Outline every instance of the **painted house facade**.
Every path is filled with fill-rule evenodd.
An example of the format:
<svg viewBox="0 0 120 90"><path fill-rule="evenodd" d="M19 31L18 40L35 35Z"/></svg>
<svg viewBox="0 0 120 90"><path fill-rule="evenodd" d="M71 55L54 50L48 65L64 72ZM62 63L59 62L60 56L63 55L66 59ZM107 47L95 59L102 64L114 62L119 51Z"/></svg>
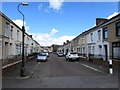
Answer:
<svg viewBox="0 0 120 90"><path fill-rule="evenodd" d="M108 42L109 44L109 45L108 49L109 47L108 51L109 53L108 54L110 57L111 58L115 60L120 60L120 52L119 54L120 48L120 14L118 14L118 15L112 18L102 25L103 31L103 42Z"/></svg>
<svg viewBox="0 0 120 90"><path fill-rule="evenodd" d="M73 51L78 53L79 55L88 59L92 58L93 59L100 59L104 61L107 61L111 59L114 60L120 60L120 52L119 54L120 48L120 12L119 14L115 16L110 19L98 18L96 20L96 26L82 33L72 40L70 41L71 47L70 45L71 50L69 51ZM62 45L64 46L60 48L66 49L67 45L68 44L64 45Z"/></svg>
<svg viewBox="0 0 120 90"><path fill-rule="evenodd" d="M0 13L0 20L1 18L0 22L1 20L0 25L1 25L0 30L0 58L2 59L3 65L3 66L17 61L21 60L22 52L22 29L18 26L10 19L4 14L1 11ZM25 57L26 57L31 54L35 53L39 53L40 49L40 44L35 41L31 36L32 35L28 35L26 32L25 35L25 43L24 41L25 47L24 51L25 53L24 52Z"/></svg>

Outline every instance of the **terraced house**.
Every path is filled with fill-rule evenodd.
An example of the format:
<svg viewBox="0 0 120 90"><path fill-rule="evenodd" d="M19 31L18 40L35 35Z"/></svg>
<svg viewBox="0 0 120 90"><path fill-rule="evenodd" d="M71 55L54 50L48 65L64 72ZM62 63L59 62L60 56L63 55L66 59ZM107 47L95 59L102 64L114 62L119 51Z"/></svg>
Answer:
<svg viewBox="0 0 120 90"><path fill-rule="evenodd" d="M0 25L0 59L2 60L3 68L7 67L6 66L11 64L11 65L16 62L20 62L21 61L22 49L22 29L18 26L10 19L4 14L1 11L0 13L0 22L1 20ZM40 51L40 44L33 39L32 36L33 35L27 35L29 34L25 33L25 47L24 51L25 57L29 57L28 56L33 54L34 53L39 53Z"/></svg>
<svg viewBox="0 0 120 90"><path fill-rule="evenodd" d="M110 19L98 18L96 20L96 26L93 27L77 36L77 37L70 41L71 43L71 48L72 46L71 50L73 50L75 52L79 53L80 56L86 58L86 60L90 60L91 59L97 61L95 62L104 61L104 63L106 63L111 59L115 62L120 60L120 52L119 54L120 48L120 12L119 14L115 16ZM64 49L65 45L63 48Z"/></svg>

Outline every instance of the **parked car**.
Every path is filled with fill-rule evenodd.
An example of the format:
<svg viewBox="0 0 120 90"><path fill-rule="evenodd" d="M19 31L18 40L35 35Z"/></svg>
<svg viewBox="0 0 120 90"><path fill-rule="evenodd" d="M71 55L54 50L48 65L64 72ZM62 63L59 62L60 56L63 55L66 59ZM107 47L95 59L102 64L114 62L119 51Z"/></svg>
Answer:
<svg viewBox="0 0 120 90"><path fill-rule="evenodd" d="M49 57L49 53L48 52L44 52L42 53L46 54L47 57Z"/></svg>
<svg viewBox="0 0 120 90"><path fill-rule="evenodd" d="M77 53L75 52L68 52L66 56L66 60L71 61L69 60L73 61L75 60L79 61L79 57Z"/></svg>
<svg viewBox="0 0 120 90"><path fill-rule="evenodd" d="M65 51L63 54L66 56L68 52Z"/></svg>
<svg viewBox="0 0 120 90"><path fill-rule="evenodd" d="M42 61L40 62L44 61L47 61L47 55L44 53L40 53L37 57L37 61Z"/></svg>
<svg viewBox="0 0 120 90"><path fill-rule="evenodd" d="M60 52L58 52L57 55L60 56L64 56L64 53Z"/></svg>

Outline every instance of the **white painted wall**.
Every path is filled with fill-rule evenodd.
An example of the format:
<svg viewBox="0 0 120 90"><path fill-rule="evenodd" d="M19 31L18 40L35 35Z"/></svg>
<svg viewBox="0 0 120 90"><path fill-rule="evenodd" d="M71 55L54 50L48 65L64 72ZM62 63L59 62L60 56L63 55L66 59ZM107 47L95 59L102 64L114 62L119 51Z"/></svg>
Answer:
<svg viewBox="0 0 120 90"><path fill-rule="evenodd" d="M104 57L105 55L105 50L104 45L107 45L108 53L107 51L108 55L108 60L109 58L109 43L108 42L104 42L102 41L103 39L102 28L98 29L94 31L93 31L87 35L87 56L89 52L89 47L91 47L91 54L93 54L93 50L92 47L96 47L94 49L94 53L95 55L102 54ZM100 30L101 32L101 39L99 39L98 31ZM93 33L93 40L91 40L91 33ZM101 50L100 48L101 45ZM105 58L104 59L105 61Z"/></svg>
<svg viewBox="0 0 120 90"><path fill-rule="evenodd" d="M0 36L0 61L2 58L2 38Z"/></svg>

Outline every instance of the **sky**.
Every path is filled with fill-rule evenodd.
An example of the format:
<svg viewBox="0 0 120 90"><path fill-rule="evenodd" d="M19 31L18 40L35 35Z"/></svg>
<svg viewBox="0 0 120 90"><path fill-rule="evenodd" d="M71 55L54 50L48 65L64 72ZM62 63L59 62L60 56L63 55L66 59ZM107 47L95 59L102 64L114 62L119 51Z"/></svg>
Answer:
<svg viewBox="0 0 120 90"><path fill-rule="evenodd" d="M95 26L96 20L96 18L105 18L109 19L114 16L118 14L118 3L116 2L64 2L64 0L54 0L56 2L53 2L53 0L48 0L50 1L48 2L27 2L30 4L27 6L22 6L21 4L20 8L21 12L23 12L25 16L25 24L26 32L31 35L33 35L33 38L42 46L49 46L53 44L57 44L61 45L67 40L71 40L83 32ZM12 20L18 25L21 27L22 27L22 15L18 12L17 7L20 2L2 2L2 12Z"/></svg>

